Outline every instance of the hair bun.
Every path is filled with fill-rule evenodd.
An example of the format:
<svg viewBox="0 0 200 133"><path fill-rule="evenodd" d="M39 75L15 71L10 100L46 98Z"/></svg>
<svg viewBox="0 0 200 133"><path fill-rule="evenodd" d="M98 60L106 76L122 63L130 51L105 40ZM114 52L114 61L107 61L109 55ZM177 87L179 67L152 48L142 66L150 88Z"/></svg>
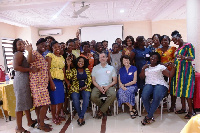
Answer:
<svg viewBox="0 0 200 133"><path fill-rule="evenodd" d="M180 33L176 30L172 32L171 34L172 38L175 34L176 35Z"/></svg>

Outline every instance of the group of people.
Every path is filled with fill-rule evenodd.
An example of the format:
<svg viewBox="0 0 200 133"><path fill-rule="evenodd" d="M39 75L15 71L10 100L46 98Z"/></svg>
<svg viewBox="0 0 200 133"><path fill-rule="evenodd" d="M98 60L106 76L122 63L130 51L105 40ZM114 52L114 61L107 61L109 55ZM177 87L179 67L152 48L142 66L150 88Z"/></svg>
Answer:
<svg viewBox="0 0 200 133"><path fill-rule="evenodd" d="M193 114L192 105L192 101L194 90L194 70L191 62L195 59L194 48L192 44L184 42L181 35L177 30L171 33L173 43L179 47L170 47L170 38L166 35L161 36L155 33L152 38L145 40L144 36L138 36L135 41L132 36L127 36L123 42L119 37L112 45L112 49L108 49L108 41L97 42L93 40L90 42L80 42L78 37L74 39L70 39L65 43L58 43L53 37L49 36L45 38L41 38L36 42L37 50L33 50L31 44L20 39L15 39L13 43L14 62L13 66L16 72L14 80L14 89L16 97L16 119L17 123L16 132L28 132L22 126L22 119L24 110L28 121L28 126L34 127L38 123L38 129L48 132L53 129L51 125L44 123L44 119L48 119L46 115L49 106L52 114L52 122L58 125L62 123L66 119L60 114L67 112L68 100L71 99L74 107L79 117L77 123L81 126L85 124L84 116L88 108L90 99L94 103L99 107L96 117L101 119L105 114L112 115L109 107L117 97L119 107L123 104L129 105L130 116L133 120L138 114L137 110L135 107L135 95L139 90L139 95L142 99L145 108L148 114L145 117L142 122L143 125L149 124L155 120L153 116L163 97L168 96L168 91L171 96L171 106L170 111L179 114L186 113L185 98L188 102L189 110L185 116L186 119L190 119ZM176 97L181 97L182 109L175 112L176 102ZM34 106L37 117L37 120L32 120L30 110ZM28 55L26 58L23 53L27 49ZM103 101L100 99L103 95L107 98ZM84 100L80 108L80 99Z"/></svg>

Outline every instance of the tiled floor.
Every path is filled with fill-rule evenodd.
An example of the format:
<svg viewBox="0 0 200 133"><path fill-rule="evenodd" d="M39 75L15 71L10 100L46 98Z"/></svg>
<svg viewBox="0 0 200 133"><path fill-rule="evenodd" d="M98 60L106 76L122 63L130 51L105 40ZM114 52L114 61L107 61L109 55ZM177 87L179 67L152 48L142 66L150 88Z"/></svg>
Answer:
<svg viewBox="0 0 200 133"><path fill-rule="evenodd" d="M144 117L146 113L141 114L143 115L142 117L138 117L134 119L131 119L128 113L128 111L123 112L122 113L120 107L119 109L120 113L116 116L109 116L107 117L106 126L106 133L159 133L180 133L181 130L187 122L188 120L183 119L183 118L185 114L177 115L174 113L168 113L166 109L164 109L163 116L163 120L160 120L160 108L158 109L157 110L154 116L156 120L155 122L149 125L143 126L141 123L141 121ZM78 120L77 114L71 122L66 131L66 133L100 133L101 129L102 120L100 119L95 119L92 117L92 113L91 109L89 109L85 116L86 122L85 126L81 126L81 127L77 125L77 118ZM0 133L11 133L15 132L16 122L14 118L12 118L12 121L7 122L6 123L2 117L0 119ZM62 122L62 124L60 125L56 125L52 123L50 118L50 120L46 121L46 123L51 124L53 125L53 129L51 133L59 133L65 124L67 122ZM26 125L26 119L27 118L23 117L23 127L28 130L32 133L39 133L43 131L41 131L35 128L35 129L31 128ZM32 118L35 119L36 117L35 113L36 112L32 111ZM179 98L177 102L178 103L180 103ZM51 116L48 112L48 116L51 117ZM180 109L179 105L177 108ZM68 115L66 118L68 119Z"/></svg>

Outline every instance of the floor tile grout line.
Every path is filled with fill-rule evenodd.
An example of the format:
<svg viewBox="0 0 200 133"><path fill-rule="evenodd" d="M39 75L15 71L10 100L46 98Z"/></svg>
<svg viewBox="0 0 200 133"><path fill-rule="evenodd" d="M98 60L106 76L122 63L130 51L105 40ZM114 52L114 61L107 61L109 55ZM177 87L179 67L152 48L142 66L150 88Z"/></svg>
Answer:
<svg viewBox="0 0 200 133"><path fill-rule="evenodd" d="M105 133L106 131L106 126L107 116L104 116L102 119L101 129L100 133Z"/></svg>
<svg viewBox="0 0 200 133"><path fill-rule="evenodd" d="M72 112L73 116L70 115L70 116L63 127L59 133L65 133L65 132L68 128L71 123L72 120L73 120L74 116L74 111L73 114ZM72 116L72 119L71 118Z"/></svg>

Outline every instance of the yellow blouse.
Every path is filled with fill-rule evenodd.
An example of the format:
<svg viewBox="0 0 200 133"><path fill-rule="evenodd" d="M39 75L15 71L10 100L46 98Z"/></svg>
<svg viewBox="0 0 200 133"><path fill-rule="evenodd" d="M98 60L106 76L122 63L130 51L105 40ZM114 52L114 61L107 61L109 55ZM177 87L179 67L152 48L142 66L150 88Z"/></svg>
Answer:
<svg viewBox="0 0 200 133"><path fill-rule="evenodd" d="M70 88L68 93L69 95L74 92L79 93L79 81L77 79L77 70L74 68L70 70L66 70L66 75L67 79L71 80L72 82L72 84ZM91 91L91 87L90 86L92 82L91 76L90 72L88 68L86 68L85 71L87 75L87 80L85 82L86 87L87 85L87 89L85 89L85 91L89 91L89 92Z"/></svg>
<svg viewBox="0 0 200 133"><path fill-rule="evenodd" d="M53 53L49 53L45 56L47 56L51 58L51 65L50 70L51 76L54 80L55 77L55 79L64 80L64 76L63 69L65 66L65 58L64 60L63 56L57 57L59 56L55 56Z"/></svg>

